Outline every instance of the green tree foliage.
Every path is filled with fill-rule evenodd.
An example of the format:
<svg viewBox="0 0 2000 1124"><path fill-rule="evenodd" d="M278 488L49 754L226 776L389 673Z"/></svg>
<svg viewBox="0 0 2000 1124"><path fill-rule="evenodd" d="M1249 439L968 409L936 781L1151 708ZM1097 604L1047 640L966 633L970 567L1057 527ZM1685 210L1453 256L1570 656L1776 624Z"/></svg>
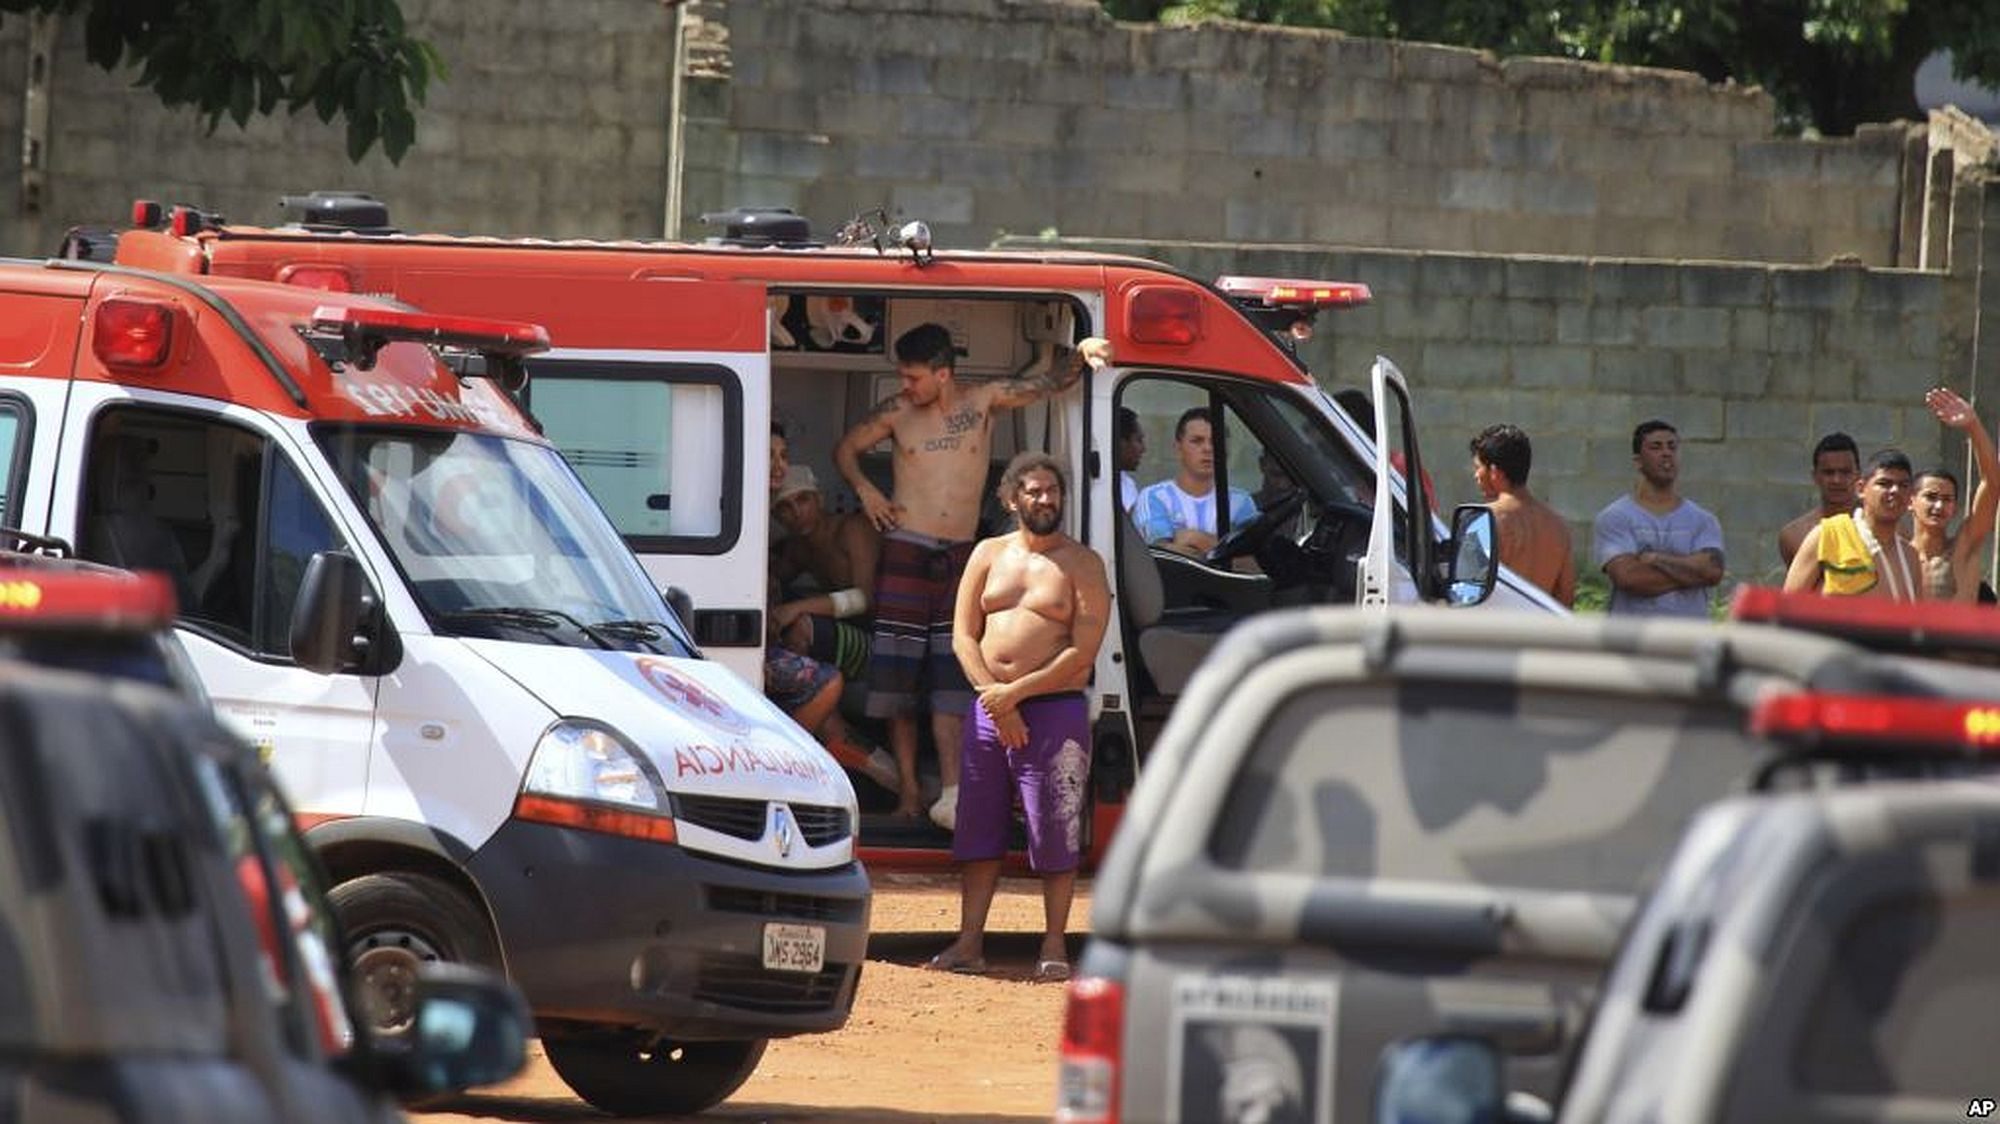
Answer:
<svg viewBox="0 0 2000 1124"><path fill-rule="evenodd" d="M137 85L150 89L169 107L190 106L203 115L211 132L225 114L241 128L253 114L269 115L281 104L292 113L310 106L323 122L344 118L349 158L358 162L379 141L390 161L398 163L415 139L414 107L422 105L431 79L444 77L443 59L431 44L408 35L397 0L0 0L0 13L53 12L82 23L88 61L111 71L126 65L138 68Z"/></svg>
<svg viewBox="0 0 2000 1124"><path fill-rule="evenodd" d="M1813 126L1826 135L1847 134L1858 124L1919 115L1913 92L1915 70L1933 51L1950 50L1957 78L2000 88L2000 3L1995 0L1180 0L1101 0L1117 19L1183 23L1215 18L1340 29L1354 34L1486 48L1504 55L1534 54L1692 70L1710 79L1764 86L1794 127Z"/></svg>

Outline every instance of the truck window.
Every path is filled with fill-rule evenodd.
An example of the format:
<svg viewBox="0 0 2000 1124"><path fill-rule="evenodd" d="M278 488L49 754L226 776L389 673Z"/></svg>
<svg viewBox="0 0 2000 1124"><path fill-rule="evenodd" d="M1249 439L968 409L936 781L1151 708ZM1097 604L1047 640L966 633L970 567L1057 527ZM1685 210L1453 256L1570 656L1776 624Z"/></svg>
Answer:
<svg viewBox="0 0 2000 1124"><path fill-rule="evenodd" d="M1965 1098L1964 1075L1981 1071L1990 1054L1990 1029L1995 1025L1994 1004L2000 997L2000 968L1992 955L1991 936L2000 929L2000 905L1985 886L1967 890L1909 894L1850 915L1840 932L1833 957L1814 990L1817 998L1792 1049L1793 1067L1802 1088L1814 1093L1862 1097ZM1928 858L1913 852L1896 858L1912 868ZM1881 971L1885 964L1900 965L1896 972ZM1952 862L1939 855L1928 861Z"/></svg>
<svg viewBox="0 0 2000 1124"><path fill-rule="evenodd" d="M355 1033L342 996L334 952L339 946L335 927L318 871L293 828L290 813L267 780L248 776L204 756L197 761L197 773L209 811L221 835L254 917L262 957L267 998L285 1013L291 1048L301 1055L341 1056L351 1049Z"/></svg>
<svg viewBox="0 0 2000 1124"><path fill-rule="evenodd" d="M289 619L306 563L315 552L341 547L343 541L297 469L266 438L244 427L184 413L120 407L103 414L96 423L87 464L81 550L86 558L128 568L166 572L175 584L183 622L223 641L268 656L287 657Z"/></svg>
<svg viewBox="0 0 2000 1124"><path fill-rule="evenodd" d="M740 433L741 397L734 374L721 367L653 364L615 364L533 360L526 402L549 438L585 483L623 538L637 549L682 552L725 549L739 532L742 485L742 456L730 451Z"/></svg>
<svg viewBox="0 0 2000 1124"><path fill-rule="evenodd" d="M1658 841L1677 837L1697 808L1739 788L1759 750L1732 709L1665 698L1521 688L1506 684L1411 680L1389 685L1325 685L1302 691L1274 710L1233 782L1208 835L1213 861L1228 869L1362 879L1387 878L1624 895L1634 893L1664 859Z"/></svg>

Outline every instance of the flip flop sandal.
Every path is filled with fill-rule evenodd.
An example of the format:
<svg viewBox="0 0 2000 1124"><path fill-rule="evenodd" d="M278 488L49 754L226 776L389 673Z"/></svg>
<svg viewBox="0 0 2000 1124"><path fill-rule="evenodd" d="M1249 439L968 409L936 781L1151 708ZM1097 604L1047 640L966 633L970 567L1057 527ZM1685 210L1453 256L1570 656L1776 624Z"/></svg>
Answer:
<svg viewBox="0 0 2000 1124"><path fill-rule="evenodd" d="M927 970L952 972L957 974L984 975L988 969L986 961L982 958L961 959L951 958L948 952L941 952L928 960L924 966Z"/></svg>
<svg viewBox="0 0 2000 1124"><path fill-rule="evenodd" d="M1066 982L1071 976L1071 966L1064 960L1042 960L1037 963L1033 978L1037 982Z"/></svg>

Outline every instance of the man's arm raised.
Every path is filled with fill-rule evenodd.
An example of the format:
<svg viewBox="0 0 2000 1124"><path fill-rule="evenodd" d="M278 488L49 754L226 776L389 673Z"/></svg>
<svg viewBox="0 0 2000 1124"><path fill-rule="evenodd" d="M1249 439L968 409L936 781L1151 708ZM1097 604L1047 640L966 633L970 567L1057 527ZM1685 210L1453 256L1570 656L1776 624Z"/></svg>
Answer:
<svg viewBox="0 0 2000 1124"><path fill-rule="evenodd" d="M1964 433L1974 452L1979 472L1979 479L1953 545L1955 564L1962 564L1974 557L1994 530L1996 510L2000 508L2000 459L1992 437L1969 403L1954 392L1944 388L1936 388L1927 393L1926 401L1941 423Z"/></svg>
<svg viewBox="0 0 2000 1124"><path fill-rule="evenodd" d="M1065 390L1079 379L1087 365L1101 370L1113 360L1109 340L1092 337L1081 341L1065 361L1050 365L1050 369L1026 377L999 381L988 384L988 404L991 409L1023 407Z"/></svg>
<svg viewBox="0 0 2000 1124"><path fill-rule="evenodd" d="M879 530L890 530L899 525L901 508L882 493L861 470L859 458L862 453L882 441L893 437L895 418L902 405L902 397L898 395L879 402L867 417L846 433L834 451L834 461L842 476L854 490L871 522Z"/></svg>

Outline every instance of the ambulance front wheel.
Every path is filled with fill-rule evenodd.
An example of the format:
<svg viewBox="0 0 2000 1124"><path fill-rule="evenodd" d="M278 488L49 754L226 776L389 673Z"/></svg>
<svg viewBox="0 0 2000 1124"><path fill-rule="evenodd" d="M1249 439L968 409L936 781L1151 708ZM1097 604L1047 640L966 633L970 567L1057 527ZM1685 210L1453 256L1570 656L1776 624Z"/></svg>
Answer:
<svg viewBox="0 0 2000 1124"><path fill-rule="evenodd" d="M394 1037L408 1032L415 1012L417 971L421 963L440 960L497 969L501 966L496 944L481 909L456 887L428 875L400 872L360 876L337 886L327 895L348 939L348 956L354 971L361 1010L377 1034Z"/></svg>
<svg viewBox="0 0 2000 1124"><path fill-rule="evenodd" d="M640 1034L611 1032L546 1038L543 1043L550 1065L573 1091L596 1108L619 1116L692 1115L717 1105L738 1089L751 1075L765 1052L766 1040L677 1042Z"/></svg>

